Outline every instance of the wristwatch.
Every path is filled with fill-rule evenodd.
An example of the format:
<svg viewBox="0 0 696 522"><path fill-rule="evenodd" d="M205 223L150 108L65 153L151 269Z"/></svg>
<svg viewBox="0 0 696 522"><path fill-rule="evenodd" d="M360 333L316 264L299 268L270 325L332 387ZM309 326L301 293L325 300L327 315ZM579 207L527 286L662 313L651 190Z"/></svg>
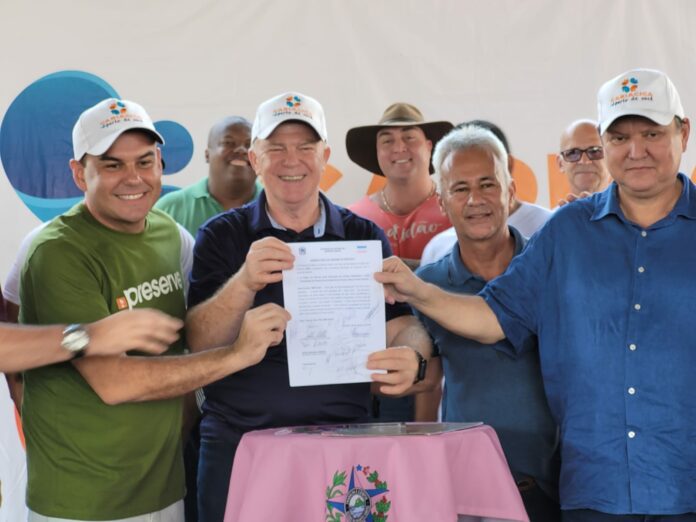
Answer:
<svg viewBox="0 0 696 522"><path fill-rule="evenodd" d="M427 361L419 351L414 349L418 360L418 369L416 377L413 383L414 385L424 380L426 376L427 365Z"/></svg>
<svg viewBox="0 0 696 522"><path fill-rule="evenodd" d="M81 357L84 353L90 341L89 335L82 324L71 324L63 330L63 338L61 342L62 347L73 355L73 358Z"/></svg>

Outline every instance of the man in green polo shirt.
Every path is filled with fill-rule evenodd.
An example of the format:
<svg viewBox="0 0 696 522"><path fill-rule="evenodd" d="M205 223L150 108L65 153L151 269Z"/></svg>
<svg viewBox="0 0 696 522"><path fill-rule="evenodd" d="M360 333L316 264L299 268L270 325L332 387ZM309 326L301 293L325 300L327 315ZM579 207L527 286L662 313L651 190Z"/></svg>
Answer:
<svg viewBox="0 0 696 522"><path fill-rule="evenodd" d="M224 211L241 206L256 199L262 187L249 163L248 154L250 144L251 122L240 116L228 116L216 123L210 130L205 155L210 170L207 177L185 188L165 195L156 203L155 207L169 214L172 218L183 226L195 237L200 226L210 218Z"/></svg>
<svg viewBox="0 0 696 522"><path fill-rule="evenodd" d="M245 314L239 337L231 344L200 354L185 355L183 338L171 344L166 356L146 357L131 353L127 356L83 357L26 372L23 416L27 445L29 522L119 521L138 522L183 522L184 475L181 454L181 395L259 362L269 347L280 343L289 314L277 305L256 307ZM85 193L85 200L52 221L38 233L27 254L20 285L20 321L27 324L80 323L94 322L122 310L151 307L181 319L185 312L183 254L184 237L190 235L162 211L151 209L161 190L161 156L157 144L164 141L142 106L127 100L107 99L82 113L73 130L74 157L70 165L76 185ZM84 332L69 330L69 349L77 352L84 347Z"/></svg>

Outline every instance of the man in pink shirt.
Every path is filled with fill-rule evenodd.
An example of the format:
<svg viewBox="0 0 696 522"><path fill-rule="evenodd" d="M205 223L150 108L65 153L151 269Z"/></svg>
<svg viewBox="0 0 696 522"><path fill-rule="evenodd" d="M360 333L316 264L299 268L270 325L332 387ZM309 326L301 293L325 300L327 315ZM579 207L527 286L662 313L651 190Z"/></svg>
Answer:
<svg viewBox="0 0 696 522"><path fill-rule="evenodd" d="M350 129L346 136L347 153L351 160L371 173L384 176L387 180L384 188L372 195L366 196L349 207L353 212L374 222L385 231L395 255L401 258L413 269L419 267L422 250L432 237L450 226L450 222L439 206L435 182L431 178L432 169L430 165L431 152L437 141L453 128L451 123L444 121L426 122L422 114L415 106L405 103L395 103L386 109L377 125L363 126Z"/></svg>

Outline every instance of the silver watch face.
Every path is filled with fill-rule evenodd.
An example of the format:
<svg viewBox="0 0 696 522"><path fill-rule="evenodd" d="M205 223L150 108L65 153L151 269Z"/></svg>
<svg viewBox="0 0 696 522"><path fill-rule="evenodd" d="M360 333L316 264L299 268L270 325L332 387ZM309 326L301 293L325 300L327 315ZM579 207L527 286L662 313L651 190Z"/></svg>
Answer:
<svg viewBox="0 0 696 522"><path fill-rule="evenodd" d="M61 343L62 347L71 352L76 353L84 350L87 346L89 342L89 335L81 325L71 325L63 331L63 339Z"/></svg>

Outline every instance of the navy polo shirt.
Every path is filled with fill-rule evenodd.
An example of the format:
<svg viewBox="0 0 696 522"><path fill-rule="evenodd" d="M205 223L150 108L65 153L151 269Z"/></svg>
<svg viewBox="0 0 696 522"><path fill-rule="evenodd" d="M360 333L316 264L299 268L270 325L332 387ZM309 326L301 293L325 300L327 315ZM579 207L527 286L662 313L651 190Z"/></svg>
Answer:
<svg viewBox="0 0 696 522"><path fill-rule="evenodd" d="M455 422L483 421L494 428L499 438L512 472L517 480L530 475L552 497L558 497L558 430L549 410L543 387L536 340L530 338L528 348L517 357L511 356L512 348L506 339L489 346L461 337L447 330L431 319L417 312L417 316L425 325L434 341L435 353L441 357L445 378L442 410L444 421ZM464 294L477 294L487 282L479 276L471 273L463 263L459 251L459 245L456 241L449 253L436 262L422 266L416 272L420 278L449 292ZM527 241L515 228L509 227L515 242L515 255L519 255Z"/></svg>
<svg viewBox="0 0 696 522"><path fill-rule="evenodd" d="M551 410L561 429L561 459L560 496L563 509L587 508L614 514L675 514L696 511L696 337L693 326L696 316L696 187L680 173L681 197L666 217L645 229L627 220L620 208L616 183L602 192L560 208L512 262L505 274L489 283L481 294L495 313L515 352L520 350L530 338L538 337L542 374Z"/></svg>
<svg viewBox="0 0 696 522"><path fill-rule="evenodd" d="M284 339L280 345L270 348L260 363L206 386L201 433L206 436L223 436L230 431L238 433L256 429L282 426L366 421L370 402L370 383L298 387L289 387L286 344ZM267 236L273 236L285 242L356 240L379 239L382 243L383 257L391 256L391 250L384 232L372 222L357 216L348 210L333 204L322 194L324 225L323 235L314 236L321 233L321 227L314 226L300 232L275 228L266 211L267 199L263 191L257 200L244 206L221 214L206 222L199 230L194 251L194 259L188 298L189 306L194 306L212 296L241 266L252 243ZM253 307L272 302L283 306L282 282L268 285L256 294ZM407 305L386 305L386 320L411 313Z"/></svg>

